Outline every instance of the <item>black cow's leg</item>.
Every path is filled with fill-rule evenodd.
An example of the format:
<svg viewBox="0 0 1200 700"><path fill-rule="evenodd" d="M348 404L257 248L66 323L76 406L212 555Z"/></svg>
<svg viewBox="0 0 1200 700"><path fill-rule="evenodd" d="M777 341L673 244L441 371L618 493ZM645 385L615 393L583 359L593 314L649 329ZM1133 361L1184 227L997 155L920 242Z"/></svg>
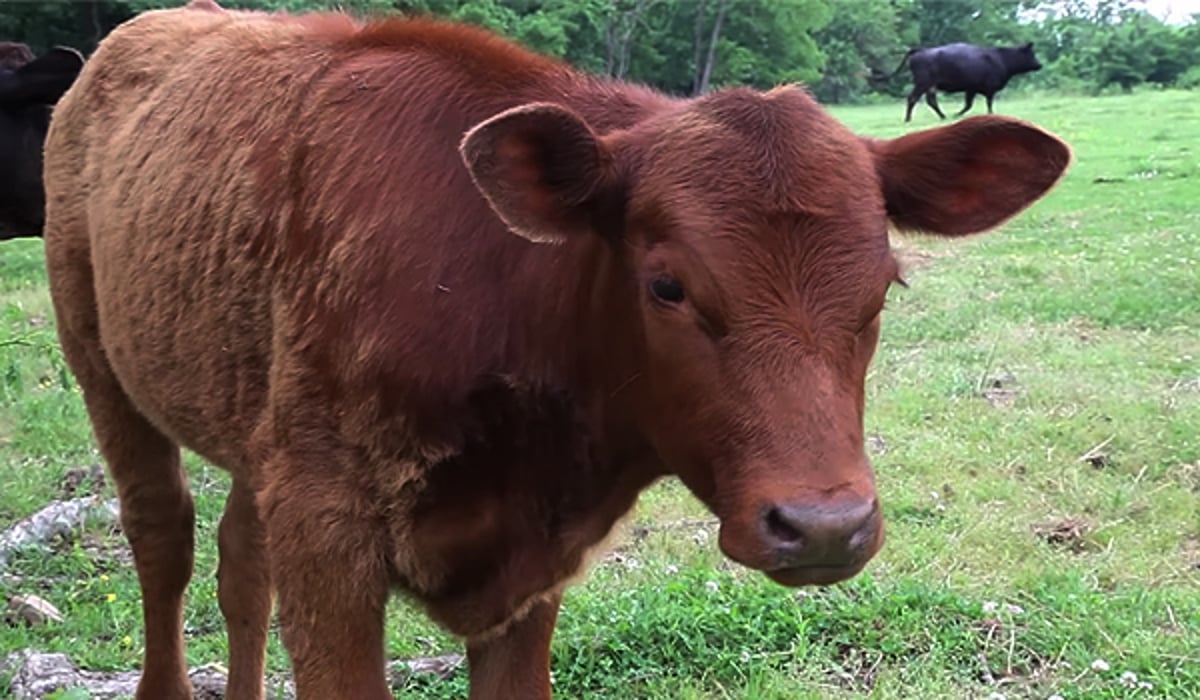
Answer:
<svg viewBox="0 0 1200 700"><path fill-rule="evenodd" d="M906 122L910 121L914 107L920 100L922 95L926 95L928 100L928 94L934 90L934 83L922 78L922 76L914 73L914 82L913 87L907 98Z"/></svg>
<svg viewBox="0 0 1200 700"><path fill-rule="evenodd" d="M961 116L967 112L972 108L974 99L976 93L968 91L966 94L965 104L961 111L959 111L955 116Z"/></svg>
<svg viewBox="0 0 1200 700"><path fill-rule="evenodd" d="M935 90L931 89L926 94L926 100L929 105L938 115L941 119L945 119L946 115L942 111L939 106L937 100Z"/></svg>
<svg viewBox="0 0 1200 700"><path fill-rule="evenodd" d="M987 94L985 95L988 113L991 114L993 113L993 102L994 94Z"/></svg>
<svg viewBox="0 0 1200 700"><path fill-rule="evenodd" d="M907 97L906 100L907 104L905 122L911 121L912 114L915 104L920 100L921 92L919 85L915 85L913 89Z"/></svg>

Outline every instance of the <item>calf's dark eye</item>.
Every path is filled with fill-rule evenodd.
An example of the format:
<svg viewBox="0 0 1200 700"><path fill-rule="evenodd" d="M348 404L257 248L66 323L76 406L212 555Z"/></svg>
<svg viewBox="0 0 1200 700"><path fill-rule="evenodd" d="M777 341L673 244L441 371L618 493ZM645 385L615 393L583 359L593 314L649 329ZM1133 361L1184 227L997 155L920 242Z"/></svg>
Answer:
<svg viewBox="0 0 1200 700"><path fill-rule="evenodd" d="M681 283L675 278L666 276L662 276L652 280L650 284L650 289L655 298L662 302L671 303L681 303L685 298L685 292Z"/></svg>

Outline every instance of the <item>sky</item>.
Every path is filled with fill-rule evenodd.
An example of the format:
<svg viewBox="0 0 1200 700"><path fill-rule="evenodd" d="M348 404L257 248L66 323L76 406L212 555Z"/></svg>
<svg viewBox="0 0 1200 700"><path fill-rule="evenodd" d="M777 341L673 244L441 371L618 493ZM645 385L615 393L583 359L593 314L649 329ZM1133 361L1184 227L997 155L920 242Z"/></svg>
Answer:
<svg viewBox="0 0 1200 700"><path fill-rule="evenodd" d="M1200 12L1200 0L1144 0L1144 5L1149 12L1171 23L1182 23L1187 21L1191 14Z"/></svg>
<svg viewBox="0 0 1200 700"><path fill-rule="evenodd" d="M1134 7L1140 7L1145 10L1171 24L1184 24L1190 21L1192 15L1200 12L1200 0L1134 0ZM1094 7L1099 0L1085 0ZM962 0L968 2L972 0Z"/></svg>

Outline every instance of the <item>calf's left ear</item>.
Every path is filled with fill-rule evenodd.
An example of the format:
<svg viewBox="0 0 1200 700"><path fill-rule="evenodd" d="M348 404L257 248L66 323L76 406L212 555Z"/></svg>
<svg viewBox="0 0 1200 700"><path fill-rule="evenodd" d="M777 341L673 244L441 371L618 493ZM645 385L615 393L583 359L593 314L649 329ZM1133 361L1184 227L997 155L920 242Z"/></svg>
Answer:
<svg viewBox="0 0 1200 700"><path fill-rule="evenodd" d="M973 234L997 227L1045 195L1062 177L1073 158L1069 146L1051 133L1019 120L996 116L975 116L947 126L920 131L889 140L866 140L875 160L889 217L899 229L951 236Z"/></svg>
<svg viewBox="0 0 1200 700"><path fill-rule="evenodd" d="M460 152L476 185L494 210L513 232L536 242L560 242L573 235L595 230L611 208L616 177L611 152L583 119L566 108L551 103L532 103L501 112L469 130L460 144Z"/></svg>

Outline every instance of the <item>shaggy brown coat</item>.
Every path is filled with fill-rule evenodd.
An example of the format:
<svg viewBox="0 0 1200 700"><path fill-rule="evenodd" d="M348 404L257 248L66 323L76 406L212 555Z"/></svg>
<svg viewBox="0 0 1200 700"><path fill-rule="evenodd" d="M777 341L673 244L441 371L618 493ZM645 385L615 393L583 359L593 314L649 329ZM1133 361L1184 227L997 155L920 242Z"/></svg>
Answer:
<svg viewBox="0 0 1200 700"><path fill-rule="evenodd" d="M828 584L857 574L883 543L882 521L862 438L863 386L888 288L900 275L888 244L888 225L959 236L995 227L1049 191L1071 159L1067 146L1034 126L994 116L890 140L857 138L797 88L723 90L697 99L672 99L642 87L589 77L477 29L425 20L356 21L336 13L288 17L229 11L198 0L189 8L145 13L108 36L56 111L47 147L47 257L60 337L115 482L143 590L146 651L139 700L189 698L182 635L182 597L192 569L193 508L178 450L183 445L233 473L233 486L220 528L219 600L229 628L231 700L262 697L264 646L274 594L300 699L385 699L383 623L390 588L403 589L467 644L472 698L549 698L549 647L562 589L648 483L675 474L721 518L720 546L728 556L787 585Z"/></svg>

